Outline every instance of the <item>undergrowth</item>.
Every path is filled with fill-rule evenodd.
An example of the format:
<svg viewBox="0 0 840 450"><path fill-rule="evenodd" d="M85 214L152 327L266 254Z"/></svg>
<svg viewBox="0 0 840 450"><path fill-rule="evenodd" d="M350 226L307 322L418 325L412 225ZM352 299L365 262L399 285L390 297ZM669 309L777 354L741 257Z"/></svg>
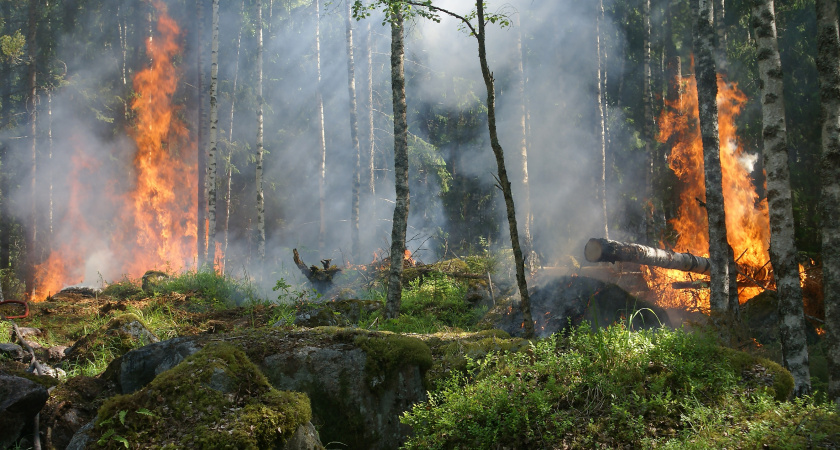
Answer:
<svg viewBox="0 0 840 450"><path fill-rule="evenodd" d="M558 334L536 343L528 350L471 362L467 375L456 371L425 403L417 404L401 418L402 422L413 427L415 433L405 446L410 449L479 448L592 448L605 446L612 448L721 448L746 442L748 449L766 443L775 448L797 448L807 442L818 443L837 438L838 418L832 407L820 405L810 399L793 402L776 402L773 387L746 383L731 361L735 352L724 350L712 339L678 330L666 330L630 332L620 325L593 331L586 325L564 334ZM790 375L776 366L766 368L778 377Z"/></svg>

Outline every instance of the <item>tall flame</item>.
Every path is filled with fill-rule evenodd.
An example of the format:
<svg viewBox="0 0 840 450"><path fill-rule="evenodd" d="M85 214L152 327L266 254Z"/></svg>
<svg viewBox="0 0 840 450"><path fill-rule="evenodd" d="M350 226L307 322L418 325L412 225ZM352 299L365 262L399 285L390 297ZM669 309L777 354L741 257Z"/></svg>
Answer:
<svg viewBox="0 0 840 450"><path fill-rule="evenodd" d="M750 175L756 156L747 154L737 136L735 121L747 99L735 83L727 82L719 75L717 96L721 163L723 175L724 206L726 215L727 237L739 265L750 268L752 277L771 283L769 260L769 219L766 199L759 199ZM669 222L678 236L673 250L708 256L708 224L706 211L702 203L705 197L703 150L699 127L696 82L692 76L681 79L684 93L680 101L669 103L659 118L659 142L671 143L671 152L668 158L669 165L679 179L682 187L677 217ZM658 293L659 302L665 306L689 306L708 307L708 291L675 291L669 286L672 282L693 281L694 275L679 271L647 267L649 285ZM744 302L761 291L760 287L740 287L739 299Z"/></svg>
<svg viewBox="0 0 840 450"><path fill-rule="evenodd" d="M76 143L69 174L69 200L66 212L61 219L61 238L45 262L36 267L36 284L32 296L33 301L43 300L49 292L55 293L65 285L83 282L85 263L97 253L106 253L109 266L97 269L109 276L129 275L137 278L150 268L181 269L196 258L196 223L193 213L196 203L196 147L178 113L180 108L172 101L178 87L180 72L173 61L180 52L180 28L168 14L166 6L161 0L154 0L153 5L158 15L157 34L147 40L146 51L151 65L135 74L133 85L136 95L130 105L136 116L135 127L128 131L138 148L132 162L133 170L134 184L128 192L118 193L116 179L101 183L111 188L106 192L92 192L89 182L97 177L98 162L84 153L84 143ZM91 229L79 205L109 200L120 205L113 217L101 222L111 224L108 229Z"/></svg>

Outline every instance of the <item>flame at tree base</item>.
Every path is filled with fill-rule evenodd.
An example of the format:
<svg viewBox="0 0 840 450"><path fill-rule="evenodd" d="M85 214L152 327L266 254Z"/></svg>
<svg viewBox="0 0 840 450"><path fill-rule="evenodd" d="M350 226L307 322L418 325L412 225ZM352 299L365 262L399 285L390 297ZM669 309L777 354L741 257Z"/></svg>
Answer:
<svg viewBox="0 0 840 450"><path fill-rule="evenodd" d="M742 303L763 291L761 287L749 286L750 280L761 280L766 288L774 288L769 258L769 219L766 199L759 199L751 177L752 167L758 156L745 153L736 133L735 120L746 101L746 97L734 83L728 83L719 75L717 96L721 163L723 175L723 188L726 218L727 238L734 251L737 262L748 277L742 276L738 295ZM683 90L682 101L669 103L659 118L659 141L670 146L669 165L681 183L680 204L676 218L669 222L677 237L672 250L709 257L708 219L702 202L705 198L703 147L699 128L696 80L690 75L679 80ZM697 281L708 281L708 277L655 267L643 267L643 273L650 289L656 294L658 305L665 307L685 307L709 310L709 289L673 289L673 283L689 283Z"/></svg>
<svg viewBox="0 0 840 450"><path fill-rule="evenodd" d="M196 145L190 141L187 128L178 116L178 108L172 101L178 87L180 72L173 62L180 51L180 30L176 22L168 15L166 5L159 0L152 3L158 15L157 35L146 42L147 55L151 60L150 67L136 73L133 84L136 95L130 106L136 115L135 127L129 132L137 147L133 160L134 185L126 192L118 193L118 180L107 180L99 184L110 187L108 191L92 192L86 186L102 176L97 170L98 163L85 155L85 145L77 142L68 181L70 199L66 212L60 221L59 234L61 245L53 250L47 259L36 268L36 283L31 296L32 301L42 301L48 294L57 292L67 284L82 282L85 277L85 264L94 259L107 266L98 269L104 276L115 277L125 275L138 278L148 269L157 268L182 269L196 258L196 225L194 214L196 207ZM108 226L93 231L81 210L97 210L98 203L109 200L115 204L113 216L101 221Z"/></svg>

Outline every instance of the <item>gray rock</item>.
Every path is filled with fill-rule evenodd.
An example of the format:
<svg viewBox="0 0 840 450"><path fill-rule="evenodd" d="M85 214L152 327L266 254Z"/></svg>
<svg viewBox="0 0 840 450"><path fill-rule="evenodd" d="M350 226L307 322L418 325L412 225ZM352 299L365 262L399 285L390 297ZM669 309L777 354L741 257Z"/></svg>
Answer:
<svg viewBox="0 0 840 450"><path fill-rule="evenodd" d="M52 361L59 361L65 358L69 347L60 345L56 346L48 348L48 358Z"/></svg>
<svg viewBox="0 0 840 450"><path fill-rule="evenodd" d="M325 449L321 442L317 431L310 421L303 425L299 426L291 438L284 445L283 450L318 450Z"/></svg>
<svg viewBox="0 0 840 450"><path fill-rule="evenodd" d="M31 424L34 418L46 403L49 396L47 389L37 383L25 378L8 375L0 375L0 431L0 448L6 448L13 444L19 437L21 432L27 424Z"/></svg>
<svg viewBox="0 0 840 450"><path fill-rule="evenodd" d="M128 352L111 364L112 366L116 365L116 381L122 393L127 394L135 392L149 383L159 374L175 366L189 356L200 350L201 346L196 344L192 338L182 337L148 345ZM109 367L109 371L113 370Z"/></svg>
<svg viewBox="0 0 840 450"><path fill-rule="evenodd" d="M28 336L37 336L42 334L42 331L40 329L28 327L18 327L18 331L19 331L21 337L24 338Z"/></svg>
<svg viewBox="0 0 840 450"><path fill-rule="evenodd" d="M95 420L88 423L78 430L74 435L65 450L84 450L91 438L88 434L93 429L95 424Z"/></svg>
<svg viewBox="0 0 840 450"><path fill-rule="evenodd" d="M310 397L314 421L320 427L320 435L324 442L341 442L349 448L384 449L398 448L411 432L410 427L400 424L399 417L415 403L425 400L426 393L420 368L412 364L403 364L387 378L381 376L370 379L366 372L368 357L364 350L350 343L332 342L326 339L313 345L272 345L277 351L265 357L260 366L272 385L278 389L304 392Z"/></svg>
<svg viewBox="0 0 840 450"><path fill-rule="evenodd" d="M22 347L16 344L10 343L0 343L0 355L7 357L14 360L22 360L25 356L25 352Z"/></svg>

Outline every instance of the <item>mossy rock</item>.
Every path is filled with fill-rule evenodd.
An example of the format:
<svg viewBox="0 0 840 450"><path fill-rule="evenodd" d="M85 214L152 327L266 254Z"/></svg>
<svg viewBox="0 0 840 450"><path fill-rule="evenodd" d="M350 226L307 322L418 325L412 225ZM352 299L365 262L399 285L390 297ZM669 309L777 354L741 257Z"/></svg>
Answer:
<svg viewBox="0 0 840 450"><path fill-rule="evenodd" d="M79 339L68 352L68 359L77 363L94 361L97 357L96 352L106 349L115 358L120 356L133 349L159 341L158 337L151 332L137 315L130 313L114 317L109 322L99 329Z"/></svg>
<svg viewBox="0 0 840 450"><path fill-rule="evenodd" d="M122 300L139 297L143 294L143 289L132 281L126 279L122 281L110 284L102 290L102 295Z"/></svg>
<svg viewBox="0 0 840 450"><path fill-rule="evenodd" d="M723 355L727 360L735 373L741 377L743 383L748 390L753 389L765 390L773 396L777 401L785 401L789 399L794 389L794 380L790 372L777 363L765 358L755 356L748 353L727 348L722 348Z"/></svg>
<svg viewBox="0 0 840 450"><path fill-rule="evenodd" d="M432 386L439 381L447 378L452 371L459 371L463 372L467 370L468 360L482 360L490 354L514 353L530 347L530 342L522 338L513 338L506 331L495 329L490 329L472 333L464 333L433 335L425 337L425 341L433 354L434 364L427 374L428 381Z"/></svg>
<svg viewBox="0 0 840 450"><path fill-rule="evenodd" d="M96 425L90 434L93 448L123 448L122 440L141 448L252 449L279 448L312 418L309 400L305 394L279 391L271 387L265 377L242 351L227 343L212 343L154 379L149 385L132 394L116 396L106 401L98 411Z"/></svg>
<svg viewBox="0 0 840 450"><path fill-rule="evenodd" d="M356 335L353 342L365 351L367 358L365 370L369 385L374 390L378 389L399 370L407 366L414 365L418 366L422 374L426 373L433 364L432 355L428 346L422 340L412 337L383 332L375 334L363 333Z"/></svg>

